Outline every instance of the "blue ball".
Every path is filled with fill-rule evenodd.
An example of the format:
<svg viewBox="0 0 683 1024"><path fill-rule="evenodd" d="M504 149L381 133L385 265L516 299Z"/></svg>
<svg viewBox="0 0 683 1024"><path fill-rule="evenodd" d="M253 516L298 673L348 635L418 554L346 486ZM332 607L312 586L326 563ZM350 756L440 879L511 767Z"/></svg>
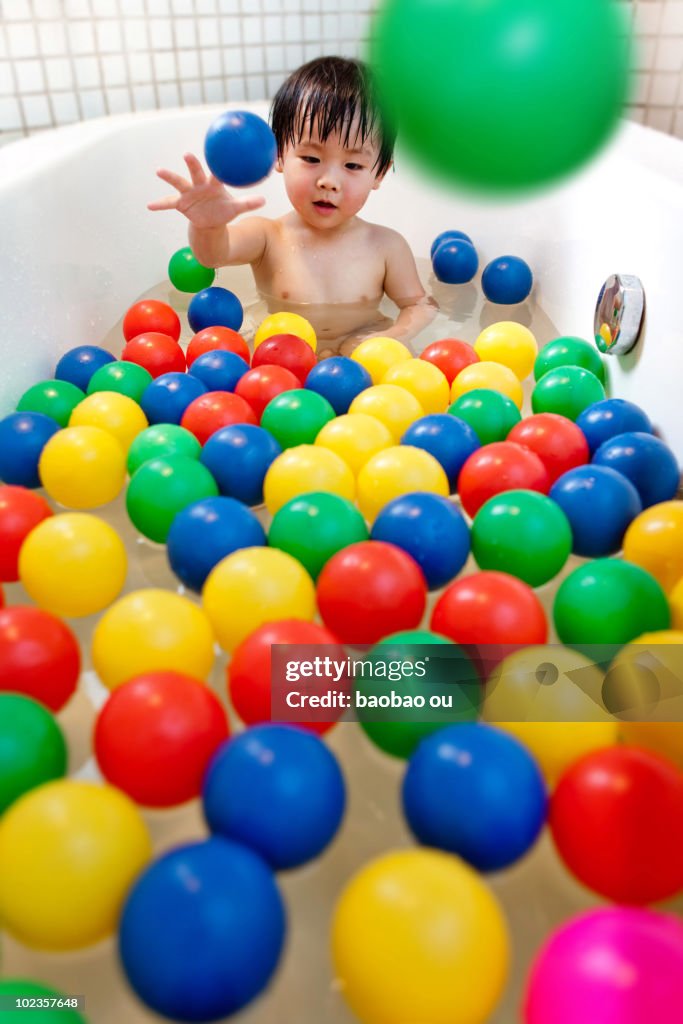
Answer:
<svg viewBox="0 0 683 1024"><path fill-rule="evenodd" d="M207 392L207 386L198 378L187 373L174 371L163 374L148 384L141 397L140 404L150 424L162 423L179 424L186 409L194 400Z"/></svg>
<svg viewBox="0 0 683 1024"><path fill-rule="evenodd" d="M195 1022L215 1021L236 1012L259 994L268 983L278 963L283 947L286 925L284 905L272 873L260 857L251 850L219 837L175 848L159 857L138 877L127 898L120 921L119 952L129 983L144 1003L158 1013L171 1019Z"/></svg>
<svg viewBox="0 0 683 1024"><path fill-rule="evenodd" d="M66 352L58 361L55 371L56 379L68 381L86 392L91 378L98 369L111 362L115 361L115 356L101 347L90 345L82 345L74 348Z"/></svg>
<svg viewBox="0 0 683 1024"><path fill-rule="evenodd" d="M268 176L276 160L277 148L275 137L269 125L259 116L247 111L227 111L216 118L209 127L205 140L205 157L210 170L221 182L237 188L256 184Z"/></svg>
<svg viewBox="0 0 683 1024"><path fill-rule="evenodd" d="M606 466L594 465L575 467L559 477L550 489L549 497L561 507L570 523L573 539L572 549L575 554L591 558L598 558L614 554L621 549L625 531L633 520L642 510L642 503L637 490L624 475Z"/></svg>
<svg viewBox="0 0 683 1024"><path fill-rule="evenodd" d="M0 421L0 480L6 483L31 488L41 487L41 482L38 472L38 463L45 444L60 428L56 421L43 413L33 412L13 412Z"/></svg>
<svg viewBox="0 0 683 1024"><path fill-rule="evenodd" d="M470 536L467 524L460 510L445 497L426 492L413 492L394 499L384 506L374 522L370 536L370 540L390 542L406 551L419 565L430 589L437 589L454 578L466 562L470 549Z"/></svg>
<svg viewBox="0 0 683 1024"><path fill-rule="evenodd" d="M576 422L586 438L592 455L603 443L618 435L627 432L653 433L653 427L647 415L636 405L626 400L613 398L599 401L582 411Z"/></svg>
<svg viewBox="0 0 683 1024"><path fill-rule="evenodd" d="M167 553L171 569L185 585L196 592L200 592L208 575L218 562L239 549L266 545L266 534L259 520L244 504L230 497L216 496L196 501L179 512L174 518L167 537Z"/></svg>
<svg viewBox="0 0 683 1024"><path fill-rule="evenodd" d="M491 261L484 270L482 276L482 288L487 299L494 303L511 305L522 302L529 296L533 283L533 276L530 267L523 259L510 255L505 255Z"/></svg>
<svg viewBox="0 0 683 1024"><path fill-rule="evenodd" d="M249 424L239 424L221 428L208 439L201 452L200 460L212 474L221 493L234 498L248 505L260 505L263 501L263 482L270 465L282 451L281 445L262 427Z"/></svg>
<svg viewBox="0 0 683 1024"><path fill-rule="evenodd" d="M345 785L341 770L334 756L321 739L309 731L289 725L265 724L249 729L224 744L211 762L206 776L203 795L205 817L211 831L248 846L258 853L276 870L296 867L318 856L334 837L342 820L345 806Z"/></svg>
<svg viewBox="0 0 683 1024"><path fill-rule="evenodd" d="M435 252L442 242L456 240L460 239L465 241L474 246L474 244L470 236L463 232L458 230L446 230L438 235L434 240L431 246L430 253L430 258L433 259Z"/></svg>
<svg viewBox="0 0 683 1024"><path fill-rule="evenodd" d="M218 349L206 352L195 359L188 371L192 376L196 377L204 383L209 391L234 391L235 385L249 369L247 362L234 352Z"/></svg>
<svg viewBox="0 0 683 1024"><path fill-rule="evenodd" d="M434 253L432 260L432 264L435 275L439 281L450 284L461 284L470 281L476 273L478 268L478 257L475 249L472 244L462 239L451 239L441 243Z"/></svg>
<svg viewBox="0 0 683 1024"><path fill-rule="evenodd" d="M680 471L676 458L671 450L663 441L651 434L639 432L627 432L616 436L600 446L593 456L593 464L607 466L624 475L637 489L644 508L674 498L678 490L680 482Z"/></svg>
<svg viewBox="0 0 683 1024"><path fill-rule="evenodd" d="M457 854L481 871L494 871L508 866L526 853L537 839L547 815L547 796L541 771L532 756L520 742L504 732L484 724L465 723L448 726L423 740L409 761L402 788L403 809L410 828L421 843Z"/></svg>
<svg viewBox="0 0 683 1024"><path fill-rule="evenodd" d="M337 415L345 414L356 396L372 385L372 379L369 373L361 364L349 358L340 356L323 360L311 369L306 380L305 387L323 396L332 406Z"/></svg>
<svg viewBox="0 0 683 1024"><path fill-rule="evenodd" d="M423 449L433 455L441 465L448 478L451 494L456 490L459 473L466 459L476 450L481 447L480 439L474 429L465 421L451 415L443 413L427 415L415 421L402 436L401 443Z"/></svg>
<svg viewBox="0 0 683 1024"><path fill-rule="evenodd" d="M243 307L235 294L227 289L216 286L212 286L197 293L190 302L187 314L191 330L196 333L208 327L223 326L239 332L243 319Z"/></svg>

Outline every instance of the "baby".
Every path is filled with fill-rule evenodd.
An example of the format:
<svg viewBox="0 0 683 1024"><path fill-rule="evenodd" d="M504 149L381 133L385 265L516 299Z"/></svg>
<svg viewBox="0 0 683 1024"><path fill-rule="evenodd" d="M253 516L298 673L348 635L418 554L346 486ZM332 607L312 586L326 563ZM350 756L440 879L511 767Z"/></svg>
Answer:
<svg viewBox="0 0 683 1024"><path fill-rule="evenodd" d="M191 180L164 168L156 173L178 193L149 204L149 210L178 210L189 219L189 243L198 261L209 268L250 263L258 289L272 311L300 312L312 323L320 342L319 356L350 354L363 338L388 335L404 343L419 333L437 314L436 302L424 292L408 242L397 232L357 217L372 190L378 189L392 162L394 139L375 107L368 69L359 61L324 56L299 68L282 84L272 103L271 120L278 151L275 169L282 174L292 210L276 220L254 215L234 223L237 216L265 205L262 197L235 198L215 177L208 175L192 153L184 156ZM380 313L379 305L385 293L400 309L395 322Z"/></svg>

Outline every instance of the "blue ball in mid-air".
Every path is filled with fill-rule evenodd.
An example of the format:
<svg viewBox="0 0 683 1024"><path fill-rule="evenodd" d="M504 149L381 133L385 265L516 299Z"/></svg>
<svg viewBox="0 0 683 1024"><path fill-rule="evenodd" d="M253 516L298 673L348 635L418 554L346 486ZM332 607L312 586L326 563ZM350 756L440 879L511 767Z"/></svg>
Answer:
<svg viewBox="0 0 683 1024"><path fill-rule="evenodd" d="M219 181L234 187L245 187L262 181L271 171L277 157L277 146L274 134L269 126L262 118L248 111L227 111L216 118L208 129L205 140L205 157L210 170Z"/></svg>
<svg viewBox="0 0 683 1024"><path fill-rule="evenodd" d="M436 249L432 258L432 264L435 275L439 281L449 284L460 284L469 282L475 276L479 263L478 256L474 247L470 242L460 238L451 238L443 241Z"/></svg>
<svg viewBox="0 0 683 1024"><path fill-rule="evenodd" d="M312 368L306 379L305 388L315 392L328 400L337 415L345 414L356 396L372 385L372 379L368 371L359 363L352 359L340 356L325 359Z"/></svg>
<svg viewBox="0 0 683 1024"><path fill-rule="evenodd" d="M442 242L460 239L465 241L474 246L474 244L470 236L459 230L445 230L436 237L432 243L430 251L430 258L433 259L435 252Z"/></svg>
<svg viewBox="0 0 683 1024"><path fill-rule="evenodd" d="M629 401L617 398L610 398L596 402L581 412L576 422L586 438L592 454L605 442L618 435L628 432L653 433L652 423L647 415L640 407Z"/></svg>
<svg viewBox="0 0 683 1024"><path fill-rule="evenodd" d="M200 592L210 572L221 560L239 549L266 545L266 534L261 524L252 511L241 502L226 496L212 496L194 502L179 512L173 520L167 538L167 555L172 570L185 586L196 592Z"/></svg>
<svg viewBox="0 0 683 1024"><path fill-rule="evenodd" d="M530 293L533 283L533 274L528 264L518 256L505 255L492 260L485 268L482 275L482 288L487 299L493 303L510 305L519 303L525 300Z"/></svg>
<svg viewBox="0 0 683 1024"><path fill-rule="evenodd" d="M680 482L680 470L674 453L664 442L652 434L641 432L627 432L616 436L601 445L593 456L593 464L607 466L622 474L632 482L639 494L644 508L675 498Z"/></svg>
<svg viewBox="0 0 683 1024"><path fill-rule="evenodd" d="M642 510L641 499L635 487L627 477L608 466L592 464L573 468L558 478L550 489L549 496L564 512L570 524L572 535L572 551L578 555L591 558L599 558L614 554L620 550L625 532L632 521Z"/></svg>
<svg viewBox="0 0 683 1024"><path fill-rule="evenodd" d="M238 332L243 322L243 308L241 302L235 294L227 289L217 286L212 286L197 293L190 302L187 314L191 329L196 333L208 327L223 326Z"/></svg>

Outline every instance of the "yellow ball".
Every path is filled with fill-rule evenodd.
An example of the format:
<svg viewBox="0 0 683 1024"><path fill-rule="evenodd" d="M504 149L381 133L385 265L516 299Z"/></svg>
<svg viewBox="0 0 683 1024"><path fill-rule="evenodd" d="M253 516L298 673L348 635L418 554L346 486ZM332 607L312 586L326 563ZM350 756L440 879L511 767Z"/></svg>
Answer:
<svg viewBox="0 0 683 1024"><path fill-rule="evenodd" d="M362 413L375 417L389 429L397 445L400 441L403 435L410 425L425 414L420 402L411 393L396 385L388 384L380 384L367 389L356 396L349 409L349 413Z"/></svg>
<svg viewBox="0 0 683 1024"><path fill-rule="evenodd" d="M669 759L683 769L683 722L623 722L620 731L622 740L628 744L644 747Z"/></svg>
<svg viewBox="0 0 683 1024"><path fill-rule="evenodd" d="M258 347L263 341L272 336L280 334L291 334L302 338L315 352L317 347L317 341L314 329L310 322L298 314L287 312L278 312L267 317L263 320L256 332L254 339L254 348Z"/></svg>
<svg viewBox="0 0 683 1024"><path fill-rule="evenodd" d="M207 578L202 593L203 606L222 648L231 653L250 634L265 622L287 618L312 620L316 614L315 591L310 575L295 558L280 550L264 547L254 547L236 551L217 564Z"/></svg>
<svg viewBox="0 0 683 1024"><path fill-rule="evenodd" d="M315 444L334 452L342 458L356 476L371 456L394 445L394 440L390 431L384 424L374 417L359 413L342 415L332 420L324 426L316 437Z"/></svg>
<svg viewBox="0 0 683 1024"><path fill-rule="evenodd" d="M683 576L672 589L669 595L669 602L671 613L671 625L676 630L683 630Z"/></svg>
<svg viewBox="0 0 683 1024"><path fill-rule="evenodd" d="M531 374L538 351L536 340L532 332L527 328L515 322L503 321L489 326L480 333L474 345L475 350L482 361L501 364L509 368L521 382Z"/></svg>
<svg viewBox="0 0 683 1024"><path fill-rule="evenodd" d="M386 373L392 366L411 359L411 351L399 341L389 337L374 337L365 340L353 351L351 358L365 368L371 376L373 384L379 384Z"/></svg>
<svg viewBox="0 0 683 1024"><path fill-rule="evenodd" d="M214 657L214 638L210 623L204 611L190 600L172 592L159 589L146 589L132 592L121 598L102 615L93 632L92 641L92 659L95 670L104 684L112 690L138 674L148 671L172 670L202 679L206 678L212 668Z"/></svg>
<svg viewBox="0 0 683 1024"><path fill-rule="evenodd" d="M683 577L683 500L672 500L653 505L636 517L629 526L623 539L623 558L648 570L657 580L668 594Z"/></svg>
<svg viewBox="0 0 683 1024"><path fill-rule="evenodd" d="M37 787L15 802L0 820L0 915L4 927L26 946L53 951L72 950L96 943L116 931L124 901L134 880L150 859L152 850L150 838L142 816L132 801L115 787L82 781L60 780Z"/></svg>
<svg viewBox="0 0 683 1024"><path fill-rule="evenodd" d="M362 867L345 887L334 911L331 940L333 960L343 996L362 1024L485 1024L503 993L509 967L509 942L506 921L492 892L474 870L453 855L430 849L410 849L387 853Z"/></svg>
<svg viewBox="0 0 683 1024"><path fill-rule="evenodd" d="M487 361L472 364L464 368L458 375L453 382L451 390L451 402L455 401L462 395L476 389L488 389L500 392L509 397L520 410L523 402L523 393L521 385L517 377L512 370L500 363Z"/></svg>
<svg viewBox="0 0 683 1024"><path fill-rule="evenodd" d="M439 368L425 360L419 359L409 359L390 368L381 380L381 384L393 384L404 388L412 394L420 403L426 414L444 413L449 403L449 394L450 390L447 378Z"/></svg>
<svg viewBox="0 0 683 1024"><path fill-rule="evenodd" d="M117 532L107 523L95 516L85 513L65 513L44 520L29 533L20 550L19 563L20 580L31 598L41 607L58 616L85 616L102 610L114 601L123 588L127 570L127 559L125 547Z"/></svg>
<svg viewBox="0 0 683 1024"><path fill-rule="evenodd" d="M306 492L321 491L333 493L353 501L355 496L355 483L353 475L347 463L337 454L327 448L314 445L300 445L286 450L273 461L266 474L264 481L264 501L269 512L272 516L288 501Z"/></svg>
<svg viewBox="0 0 683 1024"><path fill-rule="evenodd" d="M70 427L85 426L98 427L107 431L117 439L126 453L137 435L148 427L148 420L140 407L132 398L119 393L102 391L88 396L74 408L69 421Z"/></svg>
<svg viewBox="0 0 683 1024"><path fill-rule="evenodd" d="M392 447L378 453L369 459L359 473L357 483L358 495L357 499L360 510L369 521L373 521L383 507L395 498L410 492L425 491L448 497L449 493L448 479L440 463L429 453L423 450L406 445Z"/></svg>
<svg viewBox="0 0 683 1024"><path fill-rule="evenodd" d="M126 476L126 455L121 445L112 434L98 427L88 426L63 428L50 438L41 453L38 469L41 481L50 496L63 506L76 509L88 509L105 505L116 497L123 487Z"/></svg>
<svg viewBox="0 0 683 1024"><path fill-rule="evenodd" d="M592 751L615 745L618 740L618 728L616 722L498 722L498 727L516 737L528 750L537 761L548 783L553 784L565 770L576 761Z"/></svg>
<svg viewBox="0 0 683 1024"><path fill-rule="evenodd" d="M605 701L625 721L683 721L683 701L681 687L683 676L683 629L679 628L644 633L620 649L610 666L605 685Z"/></svg>

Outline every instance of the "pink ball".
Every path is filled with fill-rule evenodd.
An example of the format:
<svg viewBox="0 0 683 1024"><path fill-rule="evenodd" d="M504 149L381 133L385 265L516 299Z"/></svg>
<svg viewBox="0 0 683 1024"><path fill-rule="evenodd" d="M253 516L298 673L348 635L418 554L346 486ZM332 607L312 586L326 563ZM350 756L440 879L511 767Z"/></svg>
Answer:
<svg viewBox="0 0 683 1024"><path fill-rule="evenodd" d="M524 1019L525 1024L598 1024L679 1024L683 1019L683 924L670 915L642 909L611 907L589 912L574 918L555 932L538 954L532 968L527 988Z"/></svg>

